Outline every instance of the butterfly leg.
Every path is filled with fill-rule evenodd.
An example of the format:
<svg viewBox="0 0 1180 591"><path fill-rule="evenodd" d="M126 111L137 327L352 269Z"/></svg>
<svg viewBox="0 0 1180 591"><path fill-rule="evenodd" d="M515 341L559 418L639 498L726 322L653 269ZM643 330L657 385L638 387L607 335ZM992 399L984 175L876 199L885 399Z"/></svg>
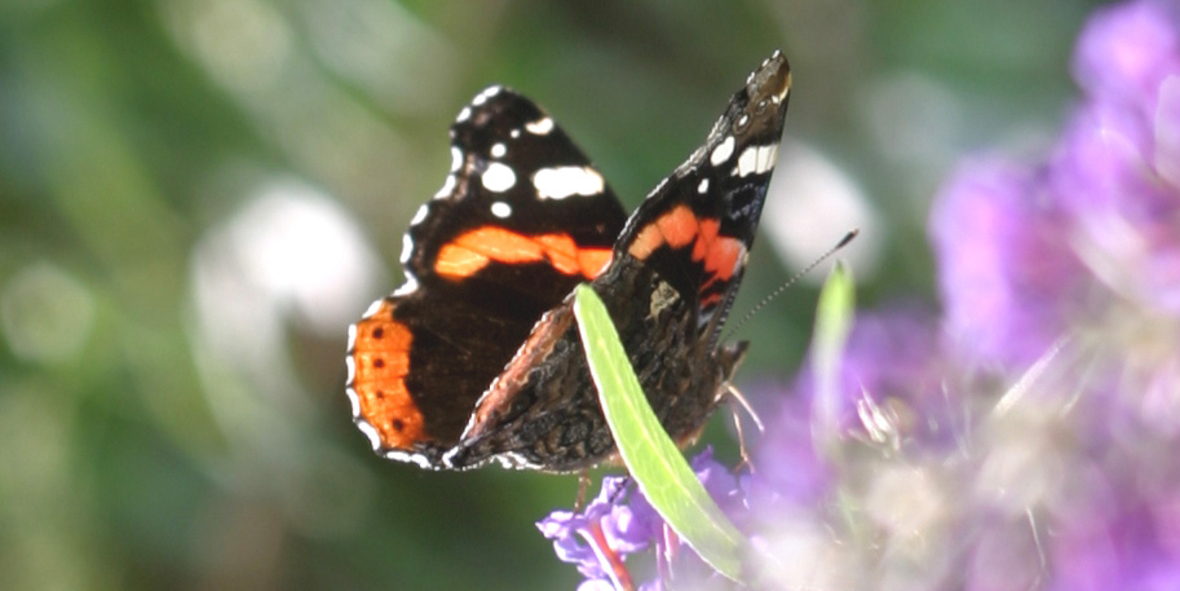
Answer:
<svg viewBox="0 0 1180 591"><path fill-rule="evenodd" d="M760 433L764 433L765 429L763 422L744 396L731 384L727 383L725 394L729 400L734 425L738 436L741 460L733 472L739 472L744 468L749 467L752 472L754 467L749 455L744 434L744 430L741 418L741 410L748 414L754 422Z"/></svg>
<svg viewBox="0 0 1180 591"><path fill-rule="evenodd" d="M582 510L585 504L586 496L591 480L588 469L583 468L579 473L578 478L578 489L573 511L578 512Z"/></svg>

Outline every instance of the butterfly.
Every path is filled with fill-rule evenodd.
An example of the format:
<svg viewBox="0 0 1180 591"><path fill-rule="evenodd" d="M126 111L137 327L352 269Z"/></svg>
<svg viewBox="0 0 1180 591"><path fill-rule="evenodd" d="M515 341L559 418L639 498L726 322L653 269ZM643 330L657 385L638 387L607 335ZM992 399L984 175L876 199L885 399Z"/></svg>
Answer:
<svg viewBox="0 0 1180 591"><path fill-rule="evenodd" d="M787 60L777 51L757 68L730 100L701 147L657 185L629 217L605 179L550 116L530 100L503 86L490 86L460 111L450 130L452 163L443 188L417 211L403 240L405 283L377 302L349 329L346 388L355 422L381 456L431 469L468 469L494 460L508 467L557 472L577 471L611 458L617 452L599 404L573 317L571 291L586 281L604 302L652 408L669 434L680 443L694 439L725 394L725 387L744 356L748 342L720 343L720 332L742 279L772 174L786 114L791 78Z"/></svg>

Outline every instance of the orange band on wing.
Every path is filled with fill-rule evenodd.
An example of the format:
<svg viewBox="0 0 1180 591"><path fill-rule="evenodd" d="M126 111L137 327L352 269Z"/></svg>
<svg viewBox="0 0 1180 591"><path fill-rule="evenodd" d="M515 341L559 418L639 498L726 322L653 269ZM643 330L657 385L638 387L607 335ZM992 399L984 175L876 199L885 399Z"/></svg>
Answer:
<svg viewBox="0 0 1180 591"><path fill-rule="evenodd" d="M660 217L656 222L665 241L674 249L679 249L691 243L697 238L700 229L697 217L688 206L680 205Z"/></svg>
<svg viewBox="0 0 1180 591"><path fill-rule="evenodd" d="M699 261L705 258L709 249L717 238L720 226L720 222L715 219L706 219L699 222L700 234L695 243L692 254L693 261Z"/></svg>
<svg viewBox="0 0 1180 591"><path fill-rule="evenodd" d="M698 218L687 205L678 205L639 231L628 250L631 255L644 261L660 248L666 245L675 250L692 244L691 259L696 262L703 262L705 270L710 276L701 287L702 291L717 281L730 280L740 264L746 250L745 244L736 238L719 235L720 220Z"/></svg>
<svg viewBox="0 0 1180 591"><path fill-rule="evenodd" d="M733 275L745 251L745 245L737 239L728 237L718 237L709 245L705 259L705 270L721 280L729 280Z"/></svg>
<svg viewBox="0 0 1180 591"><path fill-rule="evenodd" d="M422 415L407 389L404 378L409 372L412 335L408 327L392 319L393 305L386 300L375 313L357 323L353 356L355 374L352 386L357 395L361 417L376 429L385 448L410 449L414 443L428 439Z"/></svg>
<svg viewBox="0 0 1180 591"><path fill-rule="evenodd" d="M544 234L532 236L517 233L496 226L485 226L465 233L439 250L434 267L437 273L444 276L459 279L471 276L493 262L509 264L523 264L548 261L558 272L568 275L580 274L588 279L596 277L611 257L611 248L580 248L569 234Z"/></svg>
<svg viewBox="0 0 1180 591"><path fill-rule="evenodd" d="M697 235L699 228L696 218L689 207L683 205L679 205L642 228L633 241L628 250L630 254L640 260L645 260L654 252L666 244L674 248L679 248L689 243Z"/></svg>
<svg viewBox="0 0 1180 591"><path fill-rule="evenodd" d="M583 270L583 274L588 277L597 277L611 260L613 254L611 249L597 249L585 248L578 250L578 257L579 265Z"/></svg>
<svg viewBox="0 0 1180 591"><path fill-rule="evenodd" d="M581 273L577 257L577 245L570 236L565 234L538 235L534 240L541 246L554 268L565 275L572 275Z"/></svg>

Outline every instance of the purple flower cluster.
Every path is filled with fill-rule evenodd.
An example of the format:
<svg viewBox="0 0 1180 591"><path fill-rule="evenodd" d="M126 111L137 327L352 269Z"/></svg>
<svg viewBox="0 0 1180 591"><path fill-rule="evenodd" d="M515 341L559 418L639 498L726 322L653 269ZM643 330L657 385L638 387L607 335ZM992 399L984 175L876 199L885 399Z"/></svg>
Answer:
<svg viewBox="0 0 1180 591"><path fill-rule="evenodd" d="M664 588L664 582L676 577L691 580L705 580L714 575L703 561L681 544L677 537L646 499L626 477L604 477L600 492L581 512L555 511L537 524L542 534L553 541L559 560L574 564L587 579L578 591L593 591L635 588L629 571L623 563L628 555L652 549L657 559L656 565L659 576L652 582L639 586L641 590L658 591ZM744 501L738 478L727 468L713 458L712 450L708 448L691 461L691 466L713 499L730 515L737 515Z"/></svg>
<svg viewBox="0 0 1180 591"><path fill-rule="evenodd" d="M943 314L907 307L860 314L833 376L803 371L786 397L779 388L765 388L783 401L754 457L755 472L737 478L706 453L692 464L710 491L753 543L746 570L758 589L1180 590L1180 2L1138 0L1099 9L1084 26L1072 66L1083 96L1054 149L1043 162L1030 166L998 157L976 157L962 163L936 199L928 225L938 267ZM656 588L673 579L702 588L727 584L708 570L666 527L641 494L620 491L621 479L606 478L602 493L582 513L556 512L538 524L563 560L579 565L589 589L634 588L617 569L627 555L656 550Z"/></svg>

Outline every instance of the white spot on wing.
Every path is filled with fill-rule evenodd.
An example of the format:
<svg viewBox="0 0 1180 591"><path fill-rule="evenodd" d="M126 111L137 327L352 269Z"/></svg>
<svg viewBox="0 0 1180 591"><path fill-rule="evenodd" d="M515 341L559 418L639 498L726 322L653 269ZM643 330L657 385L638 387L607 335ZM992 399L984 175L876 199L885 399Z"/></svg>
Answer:
<svg viewBox="0 0 1180 591"><path fill-rule="evenodd" d="M514 186L516 182L516 176L513 170L508 166L501 163L495 162L490 164L481 177L481 181L483 185L487 190L498 193L506 191Z"/></svg>
<svg viewBox="0 0 1180 591"><path fill-rule="evenodd" d="M760 153L762 157L760 166L763 171L769 171L773 169L777 158L778 144L773 144L766 146L764 146Z"/></svg>
<svg viewBox="0 0 1180 591"><path fill-rule="evenodd" d="M456 179L454 175L448 175L442 188L434 195L434 199L443 199L452 195L456 185Z"/></svg>
<svg viewBox="0 0 1180 591"><path fill-rule="evenodd" d="M512 213L512 208L508 203L501 201L494 201L491 206L491 210L492 214L501 219L508 218Z"/></svg>
<svg viewBox="0 0 1180 591"><path fill-rule="evenodd" d="M451 150L452 161L451 166L451 172L457 172L461 167L463 163L463 152L457 147L452 145Z"/></svg>
<svg viewBox="0 0 1180 591"><path fill-rule="evenodd" d="M378 312L384 302L384 299L379 299L370 304L370 305L362 315L362 319L366 319L372 316Z"/></svg>
<svg viewBox="0 0 1180 591"><path fill-rule="evenodd" d="M349 327L348 332L347 346L346 351L350 354L354 351L356 336L356 325L352 323ZM352 380L352 372L350 367L349 376L345 383L351 384ZM352 360L350 356L348 360Z"/></svg>
<svg viewBox="0 0 1180 591"><path fill-rule="evenodd" d="M360 414L359 398L356 392L352 387L347 387L346 391L350 404L352 415L354 418L358 418Z"/></svg>
<svg viewBox="0 0 1180 591"><path fill-rule="evenodd" d="M778 143L761 146L748 146L739 158L733 174L743 177L752 174L762 174L773 169L777 155Z"/></svg>
<svg viewBox="0 0 1180 591"><path fill-rule="evenodd" d="M377 429L366 420L361 419L356 421L357 426L369 439L373 449L376 451L381 449L381 440Z"/></svg>
<svg viewBox="0 0 1180 591"><path fill-rule="evenodd" d="M530 133L537 135L546 135L554 128L554 121L549 117L545 117L543 118L526 124L525 127Z"/></svg>
<svg viewBox="0 0 1180 591"><path fill-rule="evenodd" d="M399 260L403 265L409 261L412 255L413 247L413 241L408 232L402 236L402 250L400 254Z"/></svg>
<svg viewBox="0 0 1180 591"><path fill-rule="evenodd" d="M489 87L480 93L472 100L472 104L476 106L481 106L486 103L487 100L495 96L501 91L502 87L498 85Z"/></svg>
<svg viewBox="0 0 1180 591"><path fill-rule="evenodd" d="M731 134L720 144L714 149L710 157L710 161L714 166L718 166L729 160L733 153L735 142L734 138Z"/></svg>
<svg viewBox="0 0 1180 591"><path fill-rule="evenodd" d="M591 167L579 166L565 166L539 169L533 176L532 180L540 198L563 199L572 195L590 196L601 193L604 189L604 181L601 175Z"/></svg>
<svg viewBox="0 0 1180 591"><path fill-rule="evenodd" d="M519 128L511 130L510 135L511 138L515 139L520 137L521 132Z"/></svg>
<svg viewBox="0 0 1180 591"><path fill-rule="evenodd" d="M656 186L649 194L650 195L658 193L663 189L668 182L669 177L664 177L658 182Z"/></svg>
<svg viewBox="0 0 1180 591"><path fill-rule="evenodd" d="M410 222L410 226L415 226L423 222L426 218L428 214L429 210L428 206L424 204L419 207L414 216Z"/></svg>
<svg viewBox="0 0 1180 591"><path fill-rule="evenodd" d="M420 454L407 452L399 450L389 450L384 454L387 459L415 464L424 469L431 469L432 467L428 459L424 456Z"/></svg>
<svg viewBox="0 0 1180 591"><path fill-rule="evenodd" d="M491 156L495 158L499 158L504 156L507 151L507 146L503 143L497 143L492 146L490 152Z"/></svg>
<svg viewBox="0 0 1180 591"><path fill-rule="evenodd" d="M407 271L408 272L404 272L405 278L405 282L393 292L393 296L405 296L417 290L419 286L418 282L415 276Z"/></svg>
<svg viewBox="0 0 1180 591"><path fill-rule="evenodd" d="M540 467L531 462L518 452L506 452L493 457L492 459L498 463L505 469L524 469L536 468Z"/></svg>
<svg viewBox="0 0 1180 591"><path fill-rule="evenodd" d="M470 118L472 112L470 106L465 106L459 113L456 118L456 122L460 123L464 122Z"/></svg>
<svg viewBox="0 0 1180 591"><path fill-rule="evenodd" d="M699 194L704 194L708 191L709 183L709 178L704 178L699 182L697 189Z"/></svg>
<svg viewBox="0 0 1180 591"><path fill-rule="evenodd" d="M744 177L754 171L757 155L755 146L750 146L745 149L739 158L734 170L734 174Z"/></svg>

